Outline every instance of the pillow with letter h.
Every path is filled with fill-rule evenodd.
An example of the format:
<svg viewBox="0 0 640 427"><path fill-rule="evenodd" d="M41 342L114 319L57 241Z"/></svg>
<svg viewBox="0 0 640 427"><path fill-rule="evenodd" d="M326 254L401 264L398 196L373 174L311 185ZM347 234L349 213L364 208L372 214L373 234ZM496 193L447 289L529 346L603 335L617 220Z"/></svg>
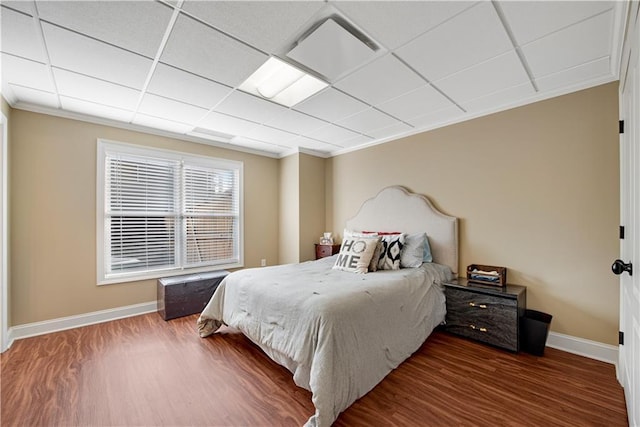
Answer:
<svg viewBox="0 0 640 427"><path fill-rule="evenodd" d="M343 240L340 251L336 259L333 269L353 272L362 274L367 273L368 268L379 240L379 236L365 236L344 232Z"/></svg>

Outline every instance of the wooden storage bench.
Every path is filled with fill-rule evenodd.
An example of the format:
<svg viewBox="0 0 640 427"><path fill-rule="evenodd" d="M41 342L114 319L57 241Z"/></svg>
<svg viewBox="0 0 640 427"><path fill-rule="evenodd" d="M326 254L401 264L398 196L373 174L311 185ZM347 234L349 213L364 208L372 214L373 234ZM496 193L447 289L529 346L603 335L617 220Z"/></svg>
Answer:
<svg viewBox="0 0 640 427"><path fill-rule="evenodd" d="M180 276L176 276L158 279L157 288L158 312L164 320L168 320L201 312L208 302L219 284L229 273L225 270L213 271L215 272L198 273Z"/></svg>

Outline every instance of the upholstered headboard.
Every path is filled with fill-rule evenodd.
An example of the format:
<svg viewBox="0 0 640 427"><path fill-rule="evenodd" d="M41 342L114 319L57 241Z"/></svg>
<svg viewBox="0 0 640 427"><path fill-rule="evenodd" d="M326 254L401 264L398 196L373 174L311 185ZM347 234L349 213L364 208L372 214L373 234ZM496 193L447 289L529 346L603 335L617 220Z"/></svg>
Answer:
<svg viewBox="0 0 640 427"><path fill-rule="evenodd" d="M434 262L449 266L456 276L458 272L458 223L456 217L446 215L438 211L425 196L411 193L399 186L392 186L382 190L375 197L365 201L356 216L346 221L346 228L350 230L363 231L398 231L408 233L426 232L429 240Z"/></svg>

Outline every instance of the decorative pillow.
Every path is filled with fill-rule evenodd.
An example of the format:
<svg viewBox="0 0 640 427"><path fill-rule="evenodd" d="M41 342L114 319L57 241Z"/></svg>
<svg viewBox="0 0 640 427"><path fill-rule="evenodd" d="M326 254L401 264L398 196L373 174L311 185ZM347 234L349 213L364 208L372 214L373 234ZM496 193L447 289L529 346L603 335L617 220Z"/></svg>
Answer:
<svg viewBox="0 0 640 427"><path fill-rule="evenodd" d="M379 238L377 235L373 236L358 235L358 233L350 233L345 230L342 245L333 268L334 269L353 272L362 274L367 273L373 254L378 244Z"/></svg>
<svg viewBox="0 0 640 427"><path fill-rule="evenodd" d="M430 246L429 243L428 236L426 236L424 243L424 252L423 261L426 262L433 262L433 259Z"/></svg>
<svg viewBox="0 0 640 427"><path fill-rule="evenodd" d="M380 243L378 243L375 249L368 268L368 272L376 272L378 268L378 262L382 248ZM344 235L350 234L353 236L362 236L367 237L378 236L379 234L378 232L368 231L362 231L358 232L345 229L344 231ZM397 232L392 234L398 234ZM381 235L385 233L380 233Z"/></svg>
<svg viewBox="0 0 640 427"><path fill-rule="evenodd" d="M369 272L376 272L378 269L378 263L382 249L382 245L381 245L380 241L378 241L370 262L368 269Z"/></svg>
<svg viewBox="0 0 640 427"><path fill-rule="evenodd" d="M420 267L423 263L425 243L427 239L426 233L420 233L410 234L406 235L405 242L400 259L400 264L402 268L407 268Z"/></svg>
<svg viewBox="0 0 640 427"><path fill-rule="evenodd" d="M401 254L405 241L405 234L397 234L393 235L384 235L380 236L381 249L381 253L378 260L378 270L398 270L400 267L400 262Z"/></svg>

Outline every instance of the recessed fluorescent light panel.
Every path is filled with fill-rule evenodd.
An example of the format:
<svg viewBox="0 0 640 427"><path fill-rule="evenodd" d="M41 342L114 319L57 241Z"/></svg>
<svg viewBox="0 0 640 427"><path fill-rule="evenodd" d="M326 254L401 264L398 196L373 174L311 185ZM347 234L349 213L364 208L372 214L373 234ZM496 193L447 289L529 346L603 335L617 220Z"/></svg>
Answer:
<svg viewBox="0 0 640 427"><path fill-rule="evenodd" d="M239 87L239 89L286 106L291 107L315 94L329 85L325 82L298 69L275 57L271 57L244 82Z"/></svg>

